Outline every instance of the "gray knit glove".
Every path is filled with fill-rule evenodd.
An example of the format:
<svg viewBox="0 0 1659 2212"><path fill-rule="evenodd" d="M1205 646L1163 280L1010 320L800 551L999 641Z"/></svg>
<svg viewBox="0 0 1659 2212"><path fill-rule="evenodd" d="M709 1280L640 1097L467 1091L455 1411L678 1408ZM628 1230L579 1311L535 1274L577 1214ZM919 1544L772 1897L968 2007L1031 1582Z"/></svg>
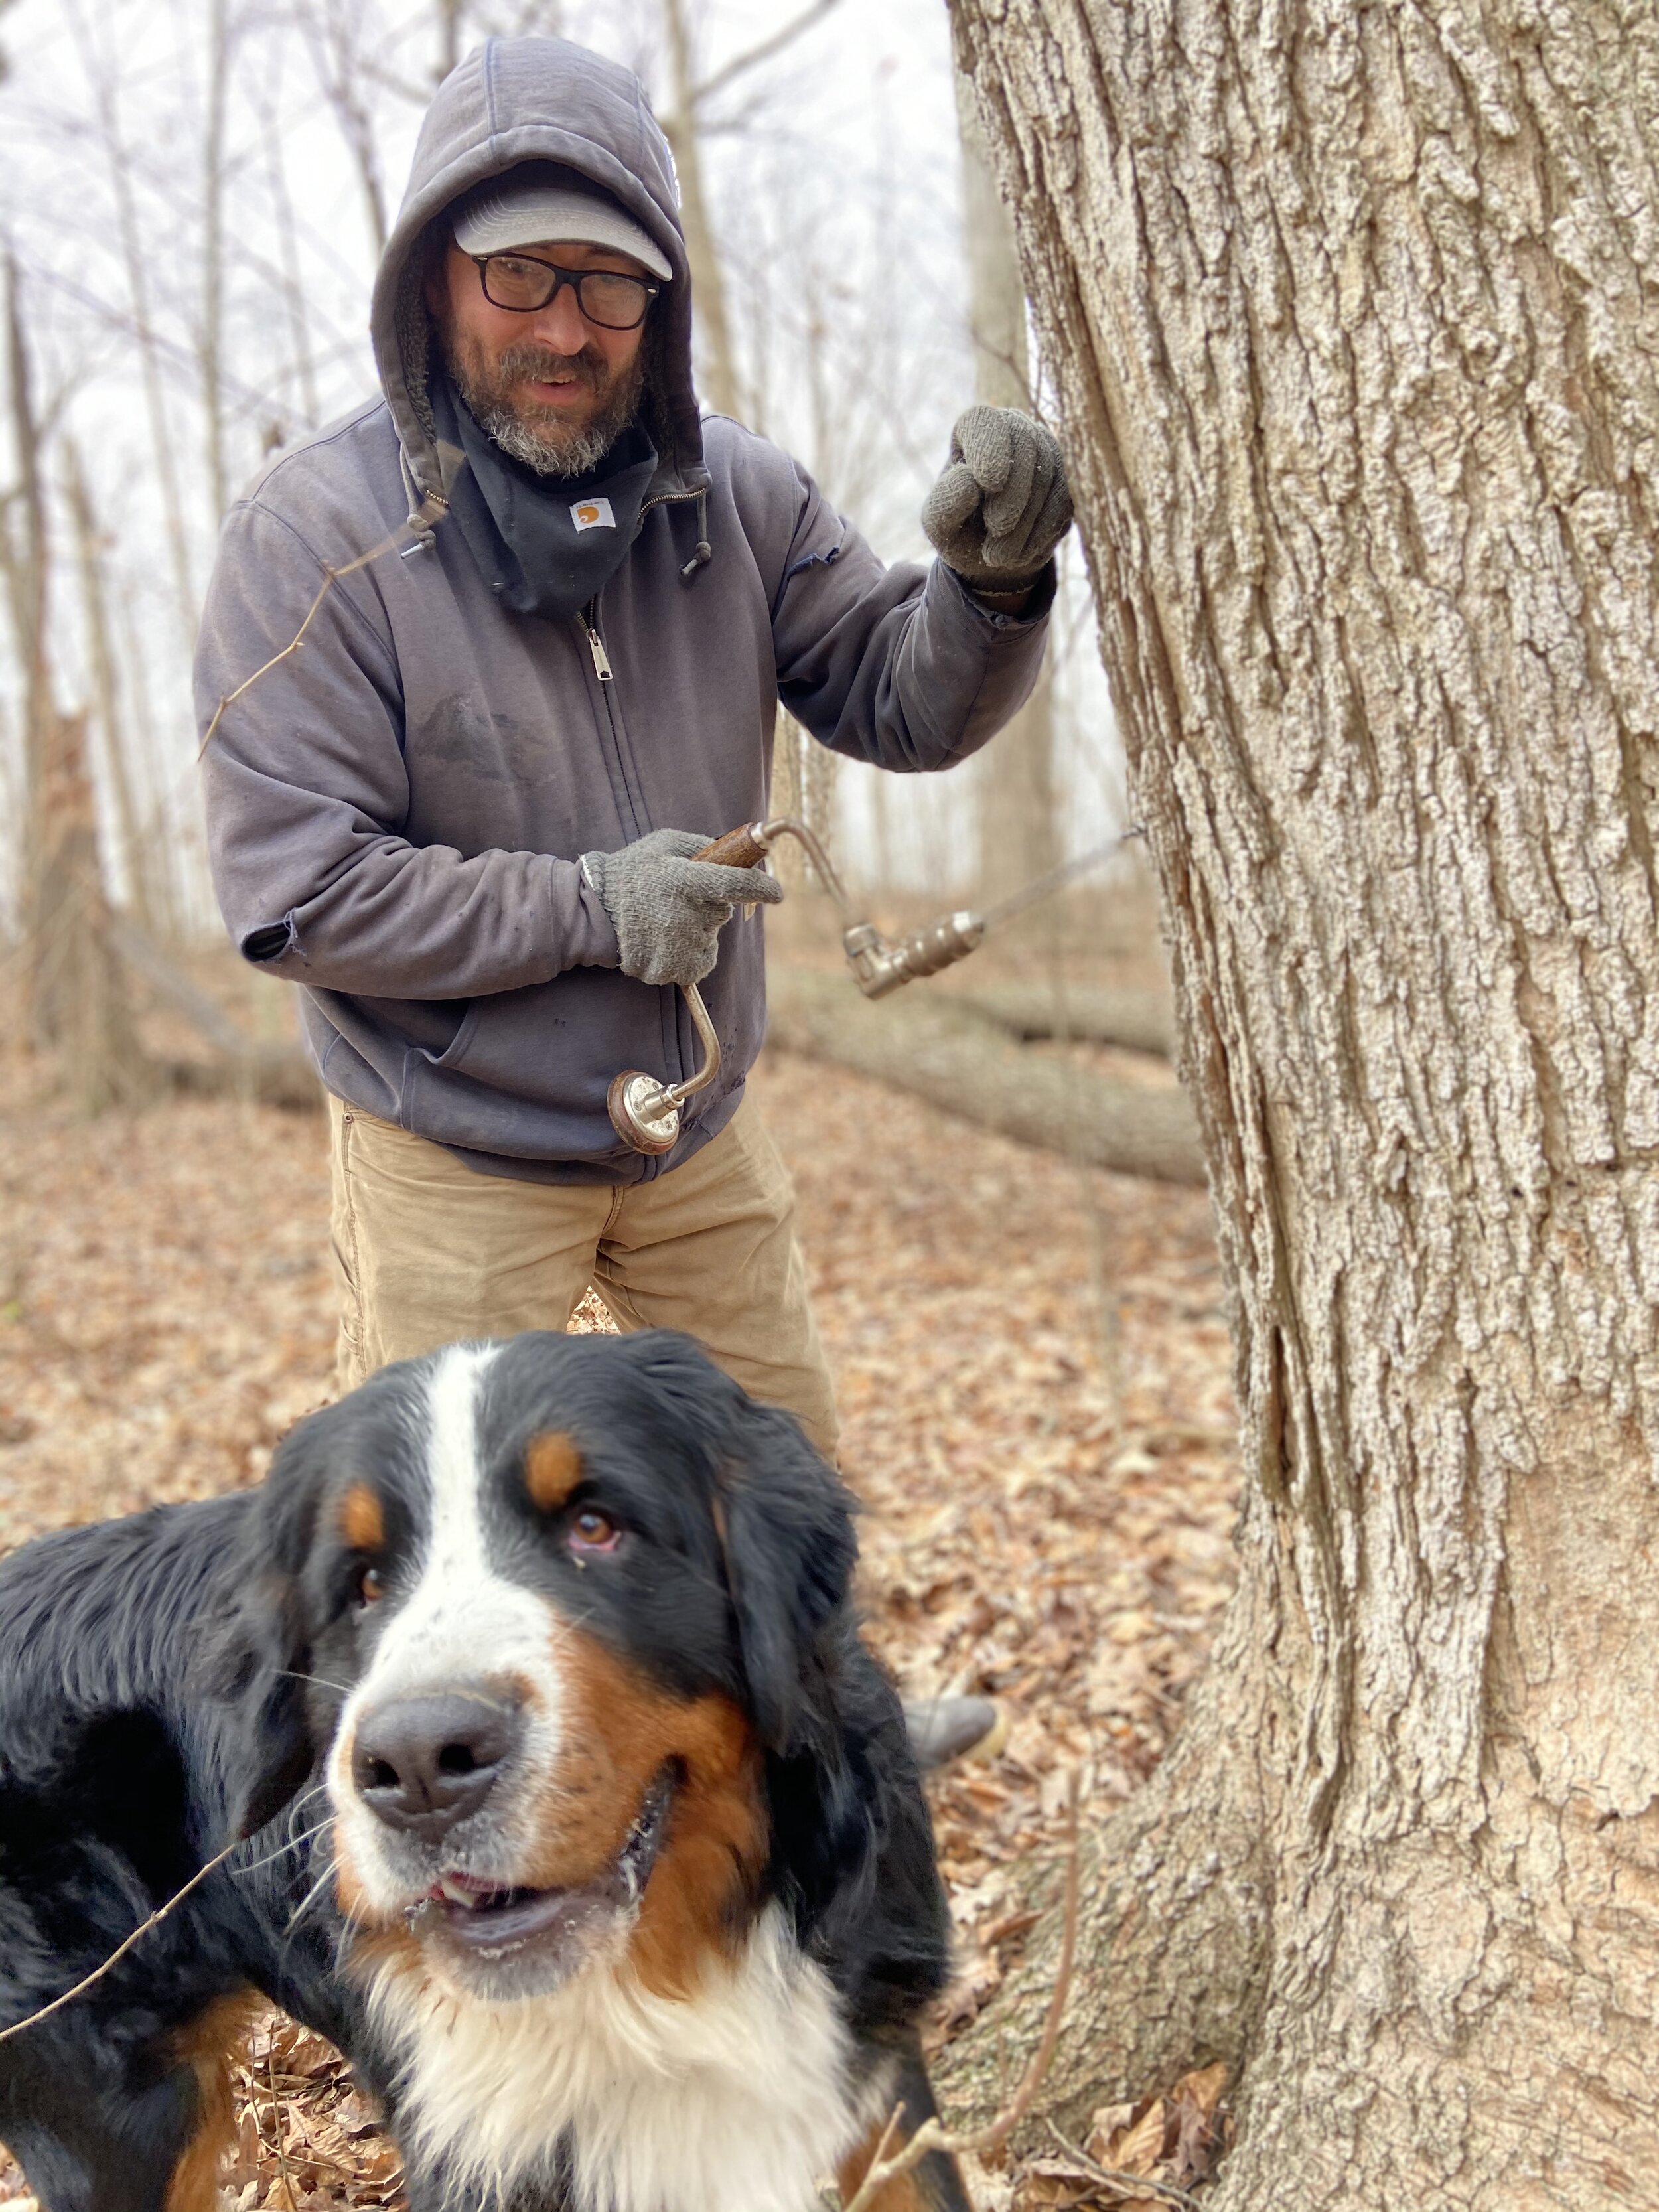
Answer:
<svg viewBox="0 0 1659 2212"><path fill-rule="evenodd" d="M923 505L922 526L942 559L969 587L994 591L1016 590L1033 580L1073 522L1073 507L1060 446L1046 426L1021 412L981 404L969 408L958 417L951 434L950 461Z"/></svg>
<svg viewBox="0 0 1659 2212"><path fill-rule="evenodd" d="M651 832L616 853L591 852L581 856L581 869L617 932L623 973L647 983L690 985L702 981L716 965L719 933L738 902L778 902L784 896L783 884L760 869L744 869L694 860L690 857L711 841L697 833L666 828Z"/></svg>

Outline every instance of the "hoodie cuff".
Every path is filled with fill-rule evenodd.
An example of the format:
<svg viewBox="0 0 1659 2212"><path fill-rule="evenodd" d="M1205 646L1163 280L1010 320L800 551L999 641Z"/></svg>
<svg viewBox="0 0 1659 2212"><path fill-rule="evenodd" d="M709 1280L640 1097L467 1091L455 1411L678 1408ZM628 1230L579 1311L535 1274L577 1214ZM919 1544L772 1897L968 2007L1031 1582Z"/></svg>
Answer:
<svg viewBox="0 0 1659 2212"><path fill-rule="evenodd" d="M1022 630L1047 620L1057 593L1057 565L1052 558L1030 579L1028 586L1033 595L1024 612L1018 615L1006 613L988 605L961 574L937 558L934 564L957 586L963 600L980 619L1000 629Z"/></svg>
<svg viewBox="0 0 1659 2212"><path fill-rule="evenodd" d="M578 940L568 965L617 969L621 963L621 950L617 933L584 868L579 863L580 884L577 903L579 922Z"/></svg>

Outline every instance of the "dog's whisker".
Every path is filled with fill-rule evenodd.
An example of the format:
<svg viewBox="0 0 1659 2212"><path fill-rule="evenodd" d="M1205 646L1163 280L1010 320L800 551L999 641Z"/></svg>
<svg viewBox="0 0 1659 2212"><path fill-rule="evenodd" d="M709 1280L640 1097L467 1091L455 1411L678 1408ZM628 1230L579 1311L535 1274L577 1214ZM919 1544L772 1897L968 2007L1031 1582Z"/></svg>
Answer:
<svg viewBox="0 0 1659 2212"><path fill-rule="evenodd" d="M346 1697L351 1694L349 1686L296 1669L283 1668L276 1671L286 1678L327 1688Z"/></svg>
<svg viewBox="0 0 1659 2212"><path fill-rule="evenodd" d="M285 1929L285 1934L292 1931L299 1921L324 1891L337 1870L338 1862L337 1855L331 1856L328 1863L300 1904L290 1915Z"/></svg>
<svg viewBox="0 0 1659 2212"><path fill-rule="evenodd" d="M231 1870L237 1878L241 1878L282 1858L313 1838L325 1832L333 1824L331 1814L299 1834L287 1838L273 1850L256 1860Z"/></svg>

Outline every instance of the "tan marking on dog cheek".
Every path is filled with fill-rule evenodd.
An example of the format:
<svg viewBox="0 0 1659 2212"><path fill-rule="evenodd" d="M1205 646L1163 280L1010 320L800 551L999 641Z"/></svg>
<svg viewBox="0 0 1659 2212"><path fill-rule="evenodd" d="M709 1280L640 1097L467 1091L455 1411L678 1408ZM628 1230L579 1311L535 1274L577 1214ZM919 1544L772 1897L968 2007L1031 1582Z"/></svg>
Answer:
<svg viewBox="0 0 1659 2212"><path fill-rule="evenodd" d="M191 2067L197 2079L199 2109L196 2132L171 2173L165 2201L166 2212L216 2212L221 2166L236 2136L236 2124L230 2065L240 2041L264 2004L255 1992L246 1991L216 2000L183 2032L175 2046L181 2060Z"/></svg>
<svg viewBox="0 0 1659 2212"><path fill-rule="evenodd" d="M585 1465L579 1447L567 1433L554 1431L538 1437L532 1441L526 1455L526 1486L532 1502L544 1512L554 1512L562 1506L582 1478Z"/></svg>
<svg viewBox="0 0 1659 2212"><path fill-rule="evenodd" d="M540 1847L524 1879L535 1887L573 1887L597 1878L621 1848L652 1780L671 1759L681 1770L667 1829L646 1889L629 1954L640 1981L657 1995L681 1996L696 1986L713 1958L729 1952L750 1917L768 1845L759 1747L744 1715L724 1697L678 1700L593 1638L565 1630L557 1659L566 1691L561 1718L566 1747L531 1819Z"/></svg>
<svg viewBox="0 0 1659 2212"><path fill-rule="evenodd" d="M554 1640L550 1663L560 1681L558 1754L527 1814L532 1850L522 1878L527 1886L543 1888L579 1886L597 1877L619 1849L638 1812L646 1786L672 1751L672 1701L593 1638L561 1621Z"/></svg>
<svg viewBox="0 0 1659 2212"><path fill-rule="evenodd" d="M367 1484L356 1483L342 1495L337 1522L344 1541L354 1549L371 1552L379 1550L385 1543L385 1514L380 1498Z"/></svg>

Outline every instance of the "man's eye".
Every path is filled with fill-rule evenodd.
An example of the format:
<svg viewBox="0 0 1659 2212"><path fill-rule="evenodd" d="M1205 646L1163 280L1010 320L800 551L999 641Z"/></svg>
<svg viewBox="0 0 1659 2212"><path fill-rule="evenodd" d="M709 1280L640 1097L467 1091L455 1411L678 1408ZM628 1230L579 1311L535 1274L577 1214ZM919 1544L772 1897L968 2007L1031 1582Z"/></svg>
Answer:
<svg viewBox="0 0 1659 2212"><path fill-rule="evenodd" d="M358 1580L357 1591L360 1602L366 1606L378 1602L386 1594L385 1579L379 1569L370 1566L363 1570Z"/></svg>
<svg viewBox="0 0 1659 2212"><path fill-rule="evenodd" d="M611 1552L615 1550L620 1540L621 1529L605 1513L596 1509L590 1508L579 1510L572 1518L568 1530L569 1548L577 1554Z"/></svg>

